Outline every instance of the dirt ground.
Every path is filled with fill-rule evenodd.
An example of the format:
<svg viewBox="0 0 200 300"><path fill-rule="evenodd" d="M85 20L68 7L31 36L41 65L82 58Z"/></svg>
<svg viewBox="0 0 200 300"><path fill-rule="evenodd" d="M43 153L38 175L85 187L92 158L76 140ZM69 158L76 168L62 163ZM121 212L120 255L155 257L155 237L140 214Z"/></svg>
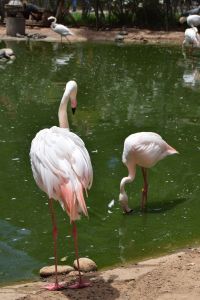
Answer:
<svg viewBox="0 0 200 300"><path fill-rule="evenodd" d="M116 299L125 300L131 299L138 300L200 300L200 248L196 249L193 248L171 255L138 263L107 270L100 272L85 274L85 276L90 278L92 286L81 290L71 290L67 288L61 291L51 292L44 289L45 282L41 281L19 284L0 288L0 300L41 300L45 299L60 300L64 299L68 300L96 300L100 299L107 300L112 300ZM155 32L148 30L142 30L134 29L127 29L128 34L124 36L124 43L168 43L181 45L184 34L183 32ZM104 31L96 31L85 28L72 29L75 35L69 37L71 42L84 41L114 41L120 30ZM33 35L34 39L55 42L60 42L60 36L48 28L26 27L26 34ZM28 39L23 37L15 38L6 36L6 29L2 26L0 29L0 40L19 40ZM74 278L66 275L59 279L65 281L67 285ZM54 278L48 278L51 282Z"/></svg>
<svg viewBox="0 0 200 300"><path fill-rule="evenodd" d="M184 32L182 31L170 32L160 31L142 30L134 28L128 28L126 31L127 35L123 35L123 42L126 43L162 43L179 44L181 45L184 38ZM98 31L90 29L83 27L79 28L70 28L74 34L73 36L69 36L69 40L73 43L73 42L96 41L115 41L118 37L118 33L123 31L119 27L119 29L112 30ZM54 42L60 42L60 35L54 32L49 28L33 27L33 28L26 26L26 34L33 37L35 41L35 39ZM5 26L0 26L0 40L19 40L28 39L21 37L18 38L6 36L6 30ZM64 37L62 42L68 42Z"/></svg>
<svg viewBox="0 0 200 300"><path fill-rule="evenodd" d="M60 277L59 280L66 283L66 289L59 291L55 291L51 292L44 289L44 287L47 283L41 281L8 286L0 288L0 300L43 300L47 299L54 300L112 300L116 299L125 300L200 300L200 283L199 279L200 273L200 248L192 248L170 255L164 256L160 258L143 261L137 264L133 264L99 272L88 273L83 276L91 281L91 286L83 289L73 290L67 288L67 285L75 279L68 275ZM48 281L53 281L51 277Z"/></svg>

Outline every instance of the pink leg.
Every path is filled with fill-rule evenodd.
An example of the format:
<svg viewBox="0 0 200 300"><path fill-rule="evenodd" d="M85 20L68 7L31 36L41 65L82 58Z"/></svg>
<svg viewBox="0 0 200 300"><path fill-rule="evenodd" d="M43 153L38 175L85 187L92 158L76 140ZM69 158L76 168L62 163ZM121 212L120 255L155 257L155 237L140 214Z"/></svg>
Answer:
<svg viewBox="0 0 200 300"><path fill-rule="evenodd" d="M76 257L78 269L79 277L78 281L73 284L68 286L68 288L75 289L82 288L86 287L91 286L91 282L87 281L84 281L81 275L79 261L78 247L77 238L77 228L75 223L74 221L72 222L73 228L73 234L75 250Z"/></svg>
<svg viewBox="0 0 200 300"><path fill-rule="evenodd" d="M55 283L52 283L44 287L47 289L51 291L59 290L64 288L64 285L62 285L58 283L57 270L57 240L58 232L55 218L55 214L53 206L53 199L49 199L49 205L52 222L53 230L54 252L55 262Z"/></svg>
<svg viewBox="0 0 200 300"><path fill-rule="evenodd" d="M144 181L144 185L142 191L142 199L141 208L143 211L145 207L147 202L148 187L147 176L147 169L142 167L141 170L142 168L142 172Z"/></svg>

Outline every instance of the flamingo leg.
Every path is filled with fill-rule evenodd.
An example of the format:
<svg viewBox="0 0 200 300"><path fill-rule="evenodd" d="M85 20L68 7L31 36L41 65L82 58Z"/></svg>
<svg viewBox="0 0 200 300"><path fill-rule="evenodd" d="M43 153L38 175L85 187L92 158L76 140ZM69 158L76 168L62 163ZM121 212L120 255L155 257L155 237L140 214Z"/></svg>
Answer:
<svg viewBox="0 0 200 300"><path fill-rule="evenodd" d="M57 268L57 260L58 262L57 255L57 241L58 231L57 227L55 214L53 206L53 199L49 199L49 206L52 222L53 229L52 231L54 244L54 248L55 266L55 283L50 284L44 287L47 289L51 291L59 290L64 288L64 285L62 285L58 283Z"/></svg>
<svg viewBox="0 0 200 300"><path fill-rule="evenodd" d="M141 208L143 211L145 207L147 202L148 187L147 174L147 169L142 167L141 170L142 168L142 172L144 181L144 185L142 189L142 197Z"/></svg>
<svg viewBox="0 0 200 300"><path fill-rule="evenodd" d="M81 274L80 270L79 257L78 250L77 233L77 229L76 225L74 221L72 221L72 225L73 227L72 231L74 240L74 244L76 257L79 277L78 281L73 284L68 286L68 288L73 289L83 288L86 287L91 286L91 282L87 281L84 281Z"/></svg>
<svg viewBox="0 0 200 300"><path fill-rule="evenodd" d="M71 44L71 42L67 37L66 35L65 37L69 44Z"/></svg>

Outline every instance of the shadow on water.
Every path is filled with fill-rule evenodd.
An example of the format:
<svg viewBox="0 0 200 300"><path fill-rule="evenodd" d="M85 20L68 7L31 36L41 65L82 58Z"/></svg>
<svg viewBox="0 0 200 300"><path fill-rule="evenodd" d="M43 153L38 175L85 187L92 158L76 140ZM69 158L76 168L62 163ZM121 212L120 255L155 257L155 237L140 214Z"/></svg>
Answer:
<svg viewBox="0 0 200 300"><path fill-rule="evenodd" d="M185 198L178 198L168 201L162 201L154 203L149 203L147 209L146 213L154 213L152 214L162 213L173 209L177 206L187 201L187 199Z"/></svg>
<svg viewBox="0 0 200 300"><path fill-rule="evenodd" d="M187 201L189 199L183 198L178 198L168 201L167 200L159 201L155 202L157 203L150 203L150 200L147 204L146 210L142 211L140 206L136 206L133 211L133 213L128 214L124 214L125 217L130 217L134 215L145 215L143 216L150 214L159 214L167 211L172 210L177 206Z"/></svg>

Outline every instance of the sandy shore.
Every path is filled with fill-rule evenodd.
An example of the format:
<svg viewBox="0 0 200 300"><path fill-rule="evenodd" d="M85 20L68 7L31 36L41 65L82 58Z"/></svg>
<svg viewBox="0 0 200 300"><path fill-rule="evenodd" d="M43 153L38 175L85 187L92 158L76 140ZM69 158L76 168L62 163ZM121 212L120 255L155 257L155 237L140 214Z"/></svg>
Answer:
<svg viewBox="0 0 200 300"><path fill-rule="evenodd" d="M200 300L200 285L199 281L200 267L200 248L192 248L170 255L164 256L160 258L148 260L135 264L130 264L127 266L123 266L105 271L86 274L85 277L90 279L93 286L78 290L63 289L62 291L58 291L50 292L44 289L45 283L41 281L21 284L3 287L0 290L0 300L45 300L43 299L64 300L96 300L100 299L107 300L112 300L116 299L125 300ZM64 274L60 280L66 281L66 286L74 278ZM51 277L48 281L52 281Z"/></svg>
<svg viewBox="0 0 200 300"><path fill-rule="evenodd" d="M160 31L142 30L134 28L127 28L127 35L122 36L124 37L123 43L152 43L156 44L161 43L180 44L181 45L184 38L184 32L178 31L170 32ZM121 29L117 29L109 31L98 31L86 28L75 28L71 29L75 35L68 38L72 42L97 41L115 41L117 36ZM49 28L30 27L26 27L26 34L31 35L37 35L44 38L38 39L41 40L53 42L60 42L60 36ZM20 38L10 37L6 35L6 30L5 26L0 26L0 40L21 40L25 39L21 37ZM65 38L63 38L63 42L67 42Z"/></svg>

